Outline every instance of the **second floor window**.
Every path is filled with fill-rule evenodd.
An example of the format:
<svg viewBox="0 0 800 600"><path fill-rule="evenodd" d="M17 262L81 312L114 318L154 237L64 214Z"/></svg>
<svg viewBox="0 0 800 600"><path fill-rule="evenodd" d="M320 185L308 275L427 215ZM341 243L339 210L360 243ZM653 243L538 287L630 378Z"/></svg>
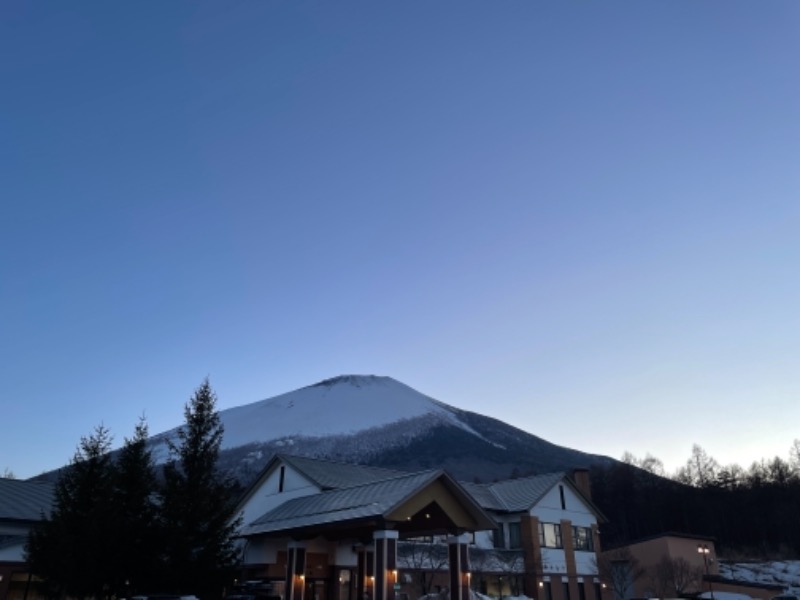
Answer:
<svg viewBox="0 0 800 600"><path fill-rule="evenodd" d="M495 548L505 548L505 541L504 534L503 523L499 523L498 528L494 530L493 535L493 544Z"/></svg>
<svg viewBox="0 0 800 600"><path fill-rule="evenodd" d="M593 540L592 533L590 528L576 526L572 528L573 530L573 546L576 551L593 551Z"/></svg>
<svg viewBox="0 0 800 600"><path fill-rule="evenodd" d="M541 547L552 548L562 548L563 546L560 524L548 523L539 523L539 539Z"/></svg>
<svg viewBox="0 0 800 600"><path fill-rule="evenodd" d="M522 547L520 523L516 522L508 523L509 543L509 548L513 549Z"/></svg>

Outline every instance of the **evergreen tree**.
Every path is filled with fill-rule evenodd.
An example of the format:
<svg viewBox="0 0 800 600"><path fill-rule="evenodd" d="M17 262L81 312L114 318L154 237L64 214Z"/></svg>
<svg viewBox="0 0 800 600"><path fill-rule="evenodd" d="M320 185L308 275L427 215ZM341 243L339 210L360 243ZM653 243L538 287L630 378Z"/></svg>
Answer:
<svg viewBox="0 0 800 600"><path fill-rule="evenodd" d="M112 483L112 466L109 454L111 438L106 428L98 426L92 436L82 438L70 465L62 472L55 489L54 504L50 515L45 517L39 525L31 531L27 548L27 557L33 571L42 578L48 591L52 594L59 593L78 598L94 597L99 598L109 597L113 592L109 574L113 572L115 540L113 534L113 518L109 501Z"/></svg>
<svg viewBox="0 0 800 600"><path fill-rule="evenodd" d="M168 568L171 575L170 586L174 592L198 595L202 598L218 597L230 577L237 558L233 540L238 523L234 516L235 503L234 482L218 473L217 465L223 433L223 428L216 409L216 397L207 378L197 389L185 408L185 424L179 431L179 444L171 444L173 459L165 466L162 512Z"/></svg>
<svg viewBox="0 0 800 600"><path fill-rule="evenodd" d="M131 592L146 593L160 588L160 533L158 529L158 505L155 493L157 489L155 471L151 454L147 447L148 429L143 417L135 428L133 438L127 439L118 456L113 475L112 506L117 544L113 586L119 595L130 596Z"/></svg>

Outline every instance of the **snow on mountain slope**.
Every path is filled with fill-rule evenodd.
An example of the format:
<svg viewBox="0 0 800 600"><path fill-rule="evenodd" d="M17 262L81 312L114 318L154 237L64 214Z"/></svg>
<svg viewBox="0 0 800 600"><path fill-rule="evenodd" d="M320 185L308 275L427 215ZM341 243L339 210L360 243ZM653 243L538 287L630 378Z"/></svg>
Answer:
<svg viewBox="0 0 800 600"><path fill-rule="evenodd" d="M338 377L258 402L221 411L220 415L226 432L223 448L240 446L248 443L298 435L313 437L355 433L364 430L419 416L428 415L438 421L445 420L467 429L458 419L453 409L389 377L354 375Z"/></svg>
<svg viewBox="0 0 800 600"><path fill-rule="evenodd" d="M225 430L222 448L227 449L255 443L259 444L274 440L299 437L308 438L355 434L367 430L423 417L430 420L431 425L443 423L454 425L477 436L483 437L458 418L458 410L423 394L389 377L369 375L344 375L261 401L220 411L219 415ZM167 439L175 439L177 428L152 437L155 462L163 462L168 456Z"/></svg>

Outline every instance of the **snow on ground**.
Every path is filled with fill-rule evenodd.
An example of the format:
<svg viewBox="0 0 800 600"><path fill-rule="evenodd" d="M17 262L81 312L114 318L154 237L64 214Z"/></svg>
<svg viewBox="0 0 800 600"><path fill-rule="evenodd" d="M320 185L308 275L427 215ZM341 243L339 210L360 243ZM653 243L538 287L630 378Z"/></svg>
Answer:
<svg viewBox="0 0 800 600"><path fill-rule="evenodd" d="M718 591L713 591L713 600L752 600L750 596L746 594ZM711 600L712 596L711 592L704 592L697 597Z"/></svg>
<svg viewBox="0 0 800 600"><path fill-rule="evenodd" d="M720 561L718 565L720 575L729 579L741 581L780 585L784 587L786 593L800 595L800 560L786 560L782 561L757 562L753 561L745 562Z"/></svg>
<svg viewBox="0 0 800 600"><path fill-rule="evenodd" d="M446 591L440 594L434 593L422 596L417 600L444 600L449 599L449 593ZM472 600L498 600L497 598L479 593L473 590L470 590L470 596ZM502 600L533 600L526 596L508 596L504 595Z"/></svg>

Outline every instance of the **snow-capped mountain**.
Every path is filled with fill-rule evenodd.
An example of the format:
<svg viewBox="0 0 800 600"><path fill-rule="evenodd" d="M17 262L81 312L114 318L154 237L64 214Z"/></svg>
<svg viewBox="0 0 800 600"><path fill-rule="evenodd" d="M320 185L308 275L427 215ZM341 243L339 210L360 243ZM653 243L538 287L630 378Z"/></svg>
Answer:
<svg viewBox="0 0 800 600"><path fill-rule="evenodd" d="M255 475L274 453L281 452L396 468L448 468L455 476L487 479L509 476L513 473L541 472L605 462L610 459L557 446L494 419L459 409L429 397L391 378L369 375L344 375L258 402L220 411L220 417L225 430L221 465L245 482ZM168 440L176 440L177 428L152 437L151 446L156 462L164 462L168 456Z"/></svg>
<svg viewBox="0 0 800 600"><path fill-rule="evenodd" d="M401 421L424 417L435 423L447 423L472 431L469 427L460 421L454 409L423 394L389 377L349 375L331 379L259 402L223 411L220 416L226 429L225 448L288 436L316 437L351 434Z"/></svg>

